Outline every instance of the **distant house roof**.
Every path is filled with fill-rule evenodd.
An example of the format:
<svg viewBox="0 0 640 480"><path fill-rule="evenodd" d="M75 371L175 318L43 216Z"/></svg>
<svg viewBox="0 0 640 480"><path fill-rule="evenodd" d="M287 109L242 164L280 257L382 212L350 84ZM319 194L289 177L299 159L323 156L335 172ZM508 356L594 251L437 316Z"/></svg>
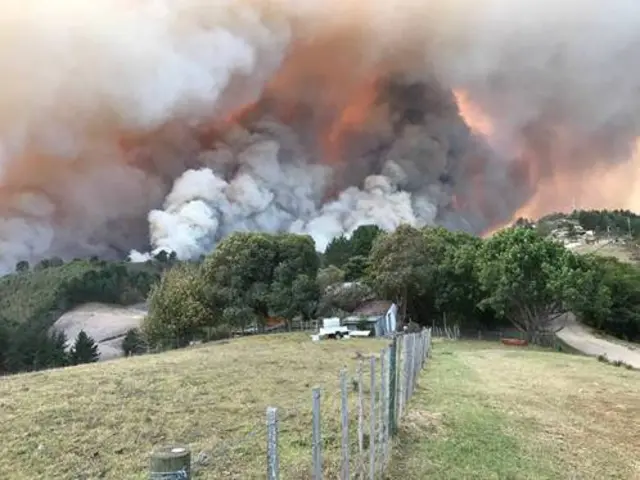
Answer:
<svg viewBox="0 0 640 480"><path fill-rule="evenodd" d="M362 304L354 310L351 314L351 316L367 316L384 315L394 303L390 301L380 300L373 300Z"/></svg>
<svg viewBox="0 0 640 480"><path fill-rule="evenodd" d="M342 325L357 325L362 322L367 323L374 324L380 319L380 315L375 314L370 316L369 315L365 316L350 316L342 319Z"/></svg>
<svg viewBox="0 0 640 480"><path fill-rule="evenodd" d="M267 317L265 323L265 327L268 329L278 328L284 326L286 326L286 320L282 318L276 317Z"/></svg>

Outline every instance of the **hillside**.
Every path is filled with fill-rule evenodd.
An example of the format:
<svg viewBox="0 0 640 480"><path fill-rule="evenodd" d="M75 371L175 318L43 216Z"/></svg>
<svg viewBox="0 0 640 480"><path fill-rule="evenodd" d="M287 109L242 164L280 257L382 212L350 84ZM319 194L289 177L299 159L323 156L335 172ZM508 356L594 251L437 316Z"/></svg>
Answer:
<svg viewBox="0 0 640 480"><path fill-rule="evenodd" d="M85 260L76 260L65 264L36 268L0 277L0 312L4 320L15 325L34 320L52 324L60 314L76 305L90 301L96 301L129 304L143 300L149 286L160 271L152 265Z"/></svg>
<svg viewBox="0 0 640 480"><path fill-rule="evenodd" d="M640 264L640 250L638 246L632 243L612 242L603 241L603 242L596 244L580 244L572 246L571 250L580 254L591 254L604 257L612 257L622 262L636 265Z"/></svg>
<svg viewBox="0 0 640 480"><path fill-rule="evenodd" d="M122 349L122 342L128 330L140 327L143 319L147 312L146 305L142 303L127 307L115 305L109 305L97 303L87 303L71 310L62 315L55 323L53 328L58 331L64 332L70 343L82 330L96 342L100 356L100 362L125 355Z"/></svg>
<svg viewBox="0 0 640 480"><path fill-rule="evenodd" d="M604 211L594 210L577 210L568 214L554 213L541 218L534 222L523 219L517 220L516 225L534 225L537 230L550 238L559 240L574 252L584 254L593 254L604 257L612 257L623 262L635 264L640 263L640 248L638 244L640 237L640 216L632 212L623 210Z"/></svg>
<svg viewBox="0 0 640 480"><path fill-rule="evenodd" d="M355 371L356 353L378 353L387 342L370 339L312 343L307 334L259 336L165 353L8 377L0 379L0 410L3 416L0 426L0 477L14 480L98 478L113 479L147 479L148 455L152 447L169 442L185 442L191 444L195 459L200 457L202 463L198 479L232 478L245 480L264 478L265 437L264 422L265 408L270 405L281 407L281 475L288 480L308 478L311 443L311 388L316 385L323 387L323 430L337 434L325 437L325 455L328 472L335 472L340 456L339 369L346 366ZM351 409L355 412L355 399L353 395Z"/></svg>
<svg viewBox="0 0 640 480"><path fill-rule="evenodd" d="M125 262L109 262L97 260L77 260L64 264L57 258L41 262L32 269L24 262L19 263L16 273L0 277L0 374L36 370L64 365L68 362L64 354L65 339L73 342L74 338L62 338L59 334L50 333L50 329L61 315L77 306L90 302L97 302L115 305L131 305L144 301L152 285L158 280L164 264L153 262L145 264L133 264ZM77 335L77 330L66 328L68 334Z"/></svg>
<svg viewBox="0 0 640 480"><path fill-rule="evenodd" d="M309 479L311 440L311 388L317 384L323 388L324 455L328 478L336 478L340 459L338 372L344 365L354 372L357 354L379 353L385 342L370 339L312 343L306 334L260 336L155 355L9 377L0 381L0 410L5 415L0 425L0 478L23 479L147 479L148 453L156 445L174 442L187 442L193 450L198 479L264 479L265 438L264 411L269 404L280 407L280 466L282 479ZM389 479L424 478L443 479L532 478L541 479L607 478L634 479L640 472L640 446L636 440L640 407L640 376L637 372L600 363L594 359L535 349L509 348L490 342L436 342L431 362L422 376L393 450ZM355 395L350 396L350 412L356 412Z"/></svg>
<svg viewBox="0 0 640 480"><path fill-rule="evenodd" d="M592 358L531 349L506 348L487 342L435 343L432 362L409 406L410 410L399 436L400 451L395 454L390 478L449 480L522 479L549 480L600 479L609 478L634 480L640 478L640 443L637 438L640 425L640 376L638 372L601 363Z"/></svg>

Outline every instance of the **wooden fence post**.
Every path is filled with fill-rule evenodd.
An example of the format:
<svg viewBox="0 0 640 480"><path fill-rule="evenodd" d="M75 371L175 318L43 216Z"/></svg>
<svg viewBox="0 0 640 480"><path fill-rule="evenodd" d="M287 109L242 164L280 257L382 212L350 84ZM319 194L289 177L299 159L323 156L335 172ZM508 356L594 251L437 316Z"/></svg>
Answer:
<svg viewBox="0 0 640 480"><path fill-rule="evenodd" d="M403 403L403 414L408 402L409 381L411 368L410 357L410 336L406 335L403 344L403 360L405 364L405 378L403 384L403 392L404 396Z"/></svg>
<svg viewBox="0 0 640 480"><path fill-rule="evenodd" d="M397 432L396 401L397 395L397 338L394 334L390 348L389 363L389 410L388 414L389 418L389 432L391 436L395 436Z"/></svg>
<svg viewBox="0 0 640 480"><path fill-rule="evenodd" d="M404 347L406 335L401 335L399 345L399 350L398 361L399 365L397 397L398 399L397 404L396 423L398 424L402 416L403 411L404 391L404 375L406 370L406 366L404 361L405 351Z"/></svg>
<svg viewBox="0 0 640 480"><path fill-rule="evenodd" d="M312 422L312 450L313 472L313 480L322 480L323 476L322 467L322 450L321 427L321 392L319 387L315 387L313 390L313 396L312 413L313 417Z"/></svg>
<svg viewBox="0 0 640 480"><path fill-rule="evenodd" d="M382 458L380 471L384 472L386 465L386 460L388 445L388 390L389 384L388 379L389 373L388 368L387 349L385 348L381 353L381 363L382 367L381 378L381 403L380 410L381 450Z"/></svg>
<svg viewBox="0 0 640 480"><path fill-rule="evenodd" d="M342 473L341 478L344 480L349 480L350 476L349 453L349 430L348 407L347 375L346 370L342 369L340 374L341 386L341 416L342 438L341 446L342 450Z"/></svg>
<svg viewBox="0 0 640 480"><path fill-rule="evenodd" d="M358 366L358 443L358 473L363 477L366 470L365 466L364 441L364 403L363 380L363 363L360 359Z"/></svg>
<svg viewBox="0 0 640 480"><path fill-rule="evenodd" d="M278 427L277 408L269 407L267 409L267 480L279 480L279 468L278 445Z"/></svg>
<svg viewBox="0 0 640 480"><path fill-rule="evenodd" d="M408 404L412 394L413 382L414 362L414 358L415 336L411 334L408 339L408 343L409 345L407 350L408 356L408 376L407 395L406 399L405 408L407 403Z"/></svg>
<svg viewBox="0 0 640 480"><path fill-rule="evenodd" d="M152 452L150 462L150 480L191 480L191 455L190 451L187 447L177 445L175 446L160 447Z"/></svg>
<svg viewBox="0 0 640 480"><path fill-rule="evenodd" d="M369 440L369 476L370 480L375 480L375 447L376 425L376 404L375 371L376 358L373 354L370 358L370 417Z"/></svg>

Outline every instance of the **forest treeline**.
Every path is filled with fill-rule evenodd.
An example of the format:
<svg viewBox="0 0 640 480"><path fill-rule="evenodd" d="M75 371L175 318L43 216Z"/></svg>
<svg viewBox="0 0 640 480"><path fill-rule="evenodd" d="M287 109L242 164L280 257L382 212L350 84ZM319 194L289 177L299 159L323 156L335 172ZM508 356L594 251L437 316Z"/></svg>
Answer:
<svg viewBox="0 0 640 480"><path fill-rule="evenodd" d="M152 286L159 281L163 267L167 268L170 263L149 262L145 264L133 264L126 262L109 262L97 259L80 259L65 263L60 258L44 259L32 267L26 262L18 262L15 273L0 277L0 374L27 371L66 365L71 361L65 354L64 346L67 340L60 332L52 332L51 327L64 312L84 303L93 302L127 305L145 301Z"/></svg>
<svg viewBox="0 0 640 480"><path fill-rule="evenodd" d="M555 320L566 311L574 312L585 324L630 341L640 341L640 270L635 265L623 264L614 259L574 254L549 238L532 222L521 222L486 239L441 228L415 228L405 225L390 233L371 225L360 226L350 237L335 237L323 254L317 254L312 237L292 234L234 233L222 241L215 250L197 262L179 262L163 253L145 264L80 259L67 263L52 258L32 267L21 261L14 274L0 278L0 367L5 373L58 366L57 350L50 345L61 344L51 326L63 312L85 302L100 302L126 305L148 300L149 313L140 330L127 335L127 352L136 353L151 348L181 347L194 340L209 340L228 336L232 330L264 326L274 317L285 321L346 314L364 300L378 298L397 302L403 319L424 325L458 323L462 328L494 329L512 324L533 341L557 327ZM572 213L584 228L611 232L613 225L633 227L638 217L628 211Z"/></svg>
<svg viewBox="0 0 640 480"><path fill-rule="evenodd" d="M317 256L311 237L288 234L236 233L227 238L199 265L182 266L167 273L150 294L150 312L144 327L151 344L171 341L177 336L186 340L200 336L204 332L258 325L272 316L309 318L340 313L331 288L346 281L360 285L364 296L371 292L378 298L396 301L405 319L426 326L446 319L463 327L484 328L513 325L533 341L557 328L557 319L566 312L573 312L589 325L624 339L640 341L640 270L635 266L621 263L614 259L574 254L559 243L544 237L534 227L517 227L506 229L485 240L463 233L437 228L416 228L404 226L389 234L374 226L362 226L350 238L338 237L330 243L324 255Z"/></svg>

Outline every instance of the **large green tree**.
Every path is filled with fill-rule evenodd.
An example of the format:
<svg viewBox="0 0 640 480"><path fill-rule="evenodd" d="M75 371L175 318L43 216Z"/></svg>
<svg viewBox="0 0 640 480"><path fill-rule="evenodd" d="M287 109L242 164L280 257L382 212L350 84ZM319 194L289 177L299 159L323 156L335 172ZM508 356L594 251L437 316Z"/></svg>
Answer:
<svg viewBox="0 0 640 480"><path fill-rule="evenodd" d="M338 284L342 284L345 280L345 272L332 264L327 267L319 270L317 276L317 282L322 293L330 286Z"/></svg>
<svg viewBox="0 0 640 480"><path fill-rule="evenodd" d="M176 266L165 272L160 282L152 288L149 298L149 312L143 323L142 329L151 346L170 347L179 347L187 344L196 337L203 328L212 324L216 320L210 307L207 302L205 292L205 286L198 266L185 263Z"/></svg>
<svg viewBox="0 0 640 480"><path fill-rule="evenodd" d="M510 228L502 231L487 239L478 250L476 265L478 279L484 295L480 305L491 308L503 315L516 327L525 333L530 340L534 340L540 335L553 329L554 321L566 311L568 302L575 293L576 271L571 264L571 254L561 245L540 237L533 230L526 228Z"/></svg>
<svg viewBox="0 0 640 480"><path fill-rule="evenodd" d="M419 315L419 309L415 307L417 299L424 296L428 288L431 266L424 235L421 230L407 225L402 225L392 233L384 234L375 242L370 255L368 274L368 281L380 297L394 301L401 309L401 320L405 319L407 312L415 318Z"/></svg>
<svg viewBox="0 0 640 480"><path fill-rule="evenodd" d="M407 226L402 226L394 232L381 237L374 245L369 259L368 278L380 296L396 301L409 315L414 322L425 324L446 321L447 317L452 317L457 322L463 322L475 315L480 293L475 273L475 257L482 240L464 233L451 232L443 228L426 228L418 229Z"/></svg>
<svg viewBox="0 0 640 480"><path fill-rule="evenodd" d="M361 225L352 232L348 239L345 235L334 238L327 247L324 254L324 265L333 265L343 269L346 275L346 280L351 281L362 278L365 274L366 268L368 264L368 258L376 239L383 233L382 229L375 225Z"/></svg>
<svg viewBox="0 0 640 480"><path fill-rule="evenodd" d="M344 236L339 236L332 239L327 246L324 253L324 264L328 266L331 265L341 267L348 262L352 255L351 245L348 239Z"/></svg>
<svg viewBox="0 0 640 480"><path fill-rule="evenodd" d="M11 332L11 341L4 355L5 369L10 372L33 371L64 366L68 364L68 356L66 352L66 337L63 332L55 331L49 333L34 325L22 325Z"/></svg>
<svg viewBox="0 0 640 480"><path fill-rule="evenodd" d="M320 293L315 283L318 271L319 260L313 239L308 236L289 234L272 235L260 233L234 233L220 243L214 252L206 258L202 266L203 279L206 284L208 304L228 322L235 326L242 327L255 323L261 324L270 316L275 315L290 319L297 315L310 316Z"/></svg>
<svg viewBox="0 0 640 480"><path fill-rule="evenodd" d="M482 243L480 238L461 232L453 232L440 228L427 230L425 235L432 246L430 255L432 259L436 261L436 267L431 278L431 285L434 301L434 308L443 318L459 324L469 323L483 314L476 308L482 297L482 292L477 277L475 268L477 255Z"/></svg>
<svg viewBox="0 0 640 480"><path fill-rule="evenodd" d="M375 241L384 231L376 225L362 225L355 229L349 240L351 253L352 256L368 257L373 247Z"/></svg>

